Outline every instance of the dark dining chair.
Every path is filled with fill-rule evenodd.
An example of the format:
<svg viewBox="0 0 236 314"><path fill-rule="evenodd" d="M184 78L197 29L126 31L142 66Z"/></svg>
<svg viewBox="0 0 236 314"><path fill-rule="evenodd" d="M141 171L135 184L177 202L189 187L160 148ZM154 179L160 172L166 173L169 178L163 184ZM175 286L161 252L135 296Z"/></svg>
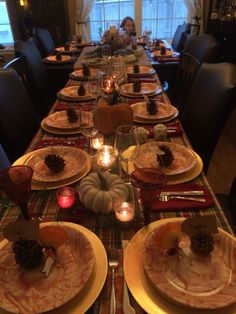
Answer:
<svg viewBox="0 0 236 314"><path fill-rule="evenodd" d="M43 58L44 58L54 53L55 48L55 44L53 39L48 29L41 28L39 27L35 27L34 30L34 36L35 42L40 53L42 57Z"/></svg>
<svg viewBox="0 0 236 314"><path fill-rule="evenodd" d="M1 144L0 145L0 171L5 169L11 166L9 159L4 150Z"/></svg>
<svg viewBox="0 0 236 314"><path fill-rule="evenodd" d="M182 25L178 25L173 37L171 45L172 49L178 52L182 51L184 48L187 37L183 34L190 34L191 26L189 23L185 23L185 21Z"/></svg>
<svg viewBox="0 0 236 314"><path fill-rule="evenodd" d="M22 155L28 146L34 135L39 128L40 122L26 89L22 81L15 71L11 69L0 69L0 87L1 85L0 94L0 142L11 163L13 162Z"/></svg>
<svg viewBox="0 0 236 314"><path fill-rule="evenodd" d="M22 40L16 41L14 45L15 53L18 58L24 56L26 61L28 74L28 78L31 98L37 112L40 117L41 118L45 117L49 111L54 101L54 96L56 93L48 77L44 63L39 52L31 37L30 39L24 41Z"/></svg>
<svg viewBox="0 0 236 314"><path fill-rule="evenodd" d="M201 157L203 161L205 171L207 171L210 161L220 135L228 118L232 111L235 105L236 93L236 65L228 63L219 63L215 64L209 63L203 63L198 71L195 79L193 83L187 103L180 117L182 123L185 131L194 149Z"/></svg>

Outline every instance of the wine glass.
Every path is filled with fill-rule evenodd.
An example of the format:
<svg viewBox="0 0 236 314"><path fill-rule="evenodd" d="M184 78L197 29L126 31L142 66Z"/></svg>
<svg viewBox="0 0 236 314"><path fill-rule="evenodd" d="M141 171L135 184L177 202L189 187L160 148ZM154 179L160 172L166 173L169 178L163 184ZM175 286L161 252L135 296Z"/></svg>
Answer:
<svg viewBox="0 0 236 314"><path fill-rule="evenodd" d="M30 195L31 189L31 182L33 174L33 169L28 166L20 165L22 166L13 166L4 170L0 171L0 186L2 189L11 200L12 201L18 204L25 220L30 220L30 217L28 211L27 201Z"/></svg>
<svg viewBox="0 0 236 314"><path fill-rule="evenodd" d="M124 165L124 169L126 174L125 179L126 182L129 183L129 163L135 159L138 153L139 145L139 143L137 133L137 127L136 127L132 125L122 125L117 128L115 136L115 148L117 152L119 162L120 176L122 173L122 165Z"/></svg>
<svg viewBox="0 0 236 314"><path fill-rule="evenodd" d="M96 104L97 104L98 96L99 98L102 94L102 72L100 71L98 71L95 76L89 76L87 84L87 89L90 94L93 95L96 100Z"/></svg>
<svg viewBox="0 0 236 314"><path fill-rule="evenodd" d="M111 47L112 46L108 45L104 44L106 45L102 45L101 50L102 52L102 56L108 66L109 61L111 57Z"/></svg>
<svg viewBox="0 0 236 314"><path fill-rule="evenodd" d="M80 110L79 119L80 117L80 126L81 132L86 138L87 145L88 149L88 153L91 153L92 149L90 142L91 139L95 137L98 133L99 130L96 127L94 123L93 112L95 109L95 107L91 109L93 110Z"/></svg>
<svg viewBox="0 0 236 314"><path fill-rule="evenodd" d="M131 184L135 187L137 198L143 209L144 221L145 225L148 225L150 222L150 214L152 209L153 201L158 198L161 191L164 187L166 183L166 176L162 170L158 168L138 168L132 172L131 177Z"/></svg>

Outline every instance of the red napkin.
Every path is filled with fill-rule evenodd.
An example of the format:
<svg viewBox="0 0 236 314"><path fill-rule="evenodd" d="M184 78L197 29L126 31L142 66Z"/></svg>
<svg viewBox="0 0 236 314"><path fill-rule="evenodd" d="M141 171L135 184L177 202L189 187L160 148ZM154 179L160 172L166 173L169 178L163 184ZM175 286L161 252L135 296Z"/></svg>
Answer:
<svg viewBox="0 0 236 314"><path fill-rule="evenodd" d="M173 122L169 124L165 124L167 128L167 136L170 137L174 137L181 136L183 134L183 130L181 124L178 122ZM141 126L147 129L149 133L148 137L151 138L155 137L154 136L154 126L158 123L152 124L145 124L139 123L139 126ZM168 127L170 128L172 127L177 129L169 129L168 131Z"/></svg>
<svg viewBox="0 0 236 314"><path fill-rule="evenodd" d="M89 102L79 103L79 104L76 102L72 102L68 103L63 101L58 101L54 109L58 111L66 110L70 108L72 108L78 110L82 109L85 110L91 110L93 103Z"/></svg>
<svg viewBox="0 0 236 314"><path fill-rule="evenodd" d="M207 187L204 186L199 184L179 184L175 185L170 185L165 187L162 191L162 192L167 191L182 191L199 190L204 191L204 195L198 196L188 196L191 197L205 198L206 202L205 203L197 202L193 201L172 199L166 202L164 202L157 200L153 203L153 211L157 210L161 211L165 210L163 211L188 210L206 208L210 207L214 205L214 201L212 196L210 192Z"/></svg>
<svg viewBox="0 0 236 314"><path fill-rule="evenodd" d="M86 138L82 137L81 138L73 139L64 139L66 138L60 139L53 139L55 138L45 139L41 140L36 146L35 149L44 148L44 147L53 146L68 146L77 147L81 149L84 149Z"/></svg>

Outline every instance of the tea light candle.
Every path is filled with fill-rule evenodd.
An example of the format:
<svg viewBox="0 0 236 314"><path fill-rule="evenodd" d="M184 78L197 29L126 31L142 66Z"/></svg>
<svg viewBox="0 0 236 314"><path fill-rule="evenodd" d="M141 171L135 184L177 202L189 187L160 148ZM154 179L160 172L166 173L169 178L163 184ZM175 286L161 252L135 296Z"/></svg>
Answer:
<svg viewBox="0 0 236 314"><path fill-rule="evenodd" d="M112 146L108 145L102 145L97 151L97 165L105 169L109 169L113 163L114 163L116 159L116 155L115 150Z"/></svg>
<svg viewBox="0 0 236 314"><path fill-rule="evenodd" d="M95 137L90 140L90 144L92 148L96 150L101 147L104 143L104 136L101 134L97 134L96 137Z"/></svg>
<svg viewBox="0 0 236 314"><path fill-rule="evenodd" d="M70 187L63 187L59 189L58 189L56 193L58 203L61 209L62 208L69 208L73 206L75 202L75 196L76 194L74 189Z"/></svg>
<svg viewBox="0 0 236 314"><path fill-rule="evenodd" d="M128 222L131 221L134 217L134 205L128 202L122 202L115 210L115 214L117 219L120 221L124 222Z"/></svg>
<svg viewBox="0 0 236 314"><path fill-rule="evenodd" d="M110 78L106 79L103 81L103 88L104 92L109 94L112 93L114 85L114 83L112 79Z"/></svg>

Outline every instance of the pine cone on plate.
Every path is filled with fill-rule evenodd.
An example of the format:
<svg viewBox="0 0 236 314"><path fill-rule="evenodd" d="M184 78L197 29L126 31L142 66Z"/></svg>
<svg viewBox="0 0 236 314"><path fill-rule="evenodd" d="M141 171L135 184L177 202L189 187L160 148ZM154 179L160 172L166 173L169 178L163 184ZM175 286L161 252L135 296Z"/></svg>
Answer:
<svg viewBox="0 0 236 314"><path fill-rule="evenodd" d="M81 83L78 88L78 95L80 96L84 96L86 94L86 90L84 85Z"/></svg>
<svg viewBox="0 0 236 314"><path fill-rule="evenodd" d="M157 154L157 160L162 168L167 167L171 165L174 159L174 158L173 154L171 150L168 146L163 144L159 146L159 149L165 153L163 154Z"/></svg>
<svg viewBox="0 0 236 314"><path fill-rule="evenodd" d="M133 92L140 92L141 88L141 82L139 80L135 80L133 84Z"/></svg>
<svg viewBox="0 0 236 314"><path fill-rule="evenodd" d="M154 99L149 99L149 103L147 103L147 110L150 115L154 115L156 114L158 110L158 106L156 100Z"/></svg>
<svg viewBox="0 0 236 314"><path fill-rule="evenodd" d="M54 154L49 154L45 156L44 160L46 165L52 172L57 173L63 170L65 166L65 162L64 158L58 155Z"/></svg>
<svg viewBox="0 0 236 314"><path fill-rule="evenodd" d="M44 259L43 248L38 242L39 241L27 240L23 240L23 239L17 241L13 243L13 251L15 255L15 258L16 262L20 267L21 268L25 270L31 270L39 266L40 266Z"/></svg>
<svg viewBox="0 0 236 314"><path fill-rule="evenodd" d="M210 254L213 251L214 247L214 240L212 235L208 233L202 232L198 232L200 233L197 233L192 236L191 237L191 248L193 252L197 254L202 256L206 256Z"/></svg>
<svg viewBox="0 0 236 314"><path fill-rule="evenodd" d="M67 116L69 122L72 123L77 122L79 118L78 112L74 109L73 108L69 108L66 112Z"/></svg>
<svg viewBox="0 0 236 314"><path fill-rule="evenodd" d="M60 52L59 51L56 55L56 59L57 61L61 61L62 60L62 56Z"/></svg>
<svg viewBox="0 0 236 314"><path fill-rule="evenodd" d="M64 46L64 50L67 51L71 50L70 49L70 45L67 41Z"/></svg>
<svg viewBox="0 0 236 314"><path fill-rule="evenodd" d="M134 64L133 67L133 73L140 73L140 68L138 64Z"/></svg>
<svg viewBox="0 0 236 314"><path fill-rule="evenodd" d="M82 65L82 70L83 76L90 76L90 69L88 64L84 63Z"/></svg>

